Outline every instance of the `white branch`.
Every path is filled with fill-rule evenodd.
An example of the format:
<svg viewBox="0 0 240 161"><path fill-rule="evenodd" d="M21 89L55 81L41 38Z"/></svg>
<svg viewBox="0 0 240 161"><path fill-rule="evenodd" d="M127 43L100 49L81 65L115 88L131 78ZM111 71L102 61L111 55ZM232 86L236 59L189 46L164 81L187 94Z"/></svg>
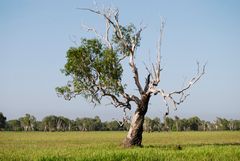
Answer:
<svg viewBox="0 0 240 161"><path fill-rule="evenodd" d="M77 39L76 41L76 36L74 35L69 35L69 38L71 42L72 42L77 46L78 46Z"/></svg>
<svg viewBox="0 0 240 161"><path fill-rule="evenodd" d="M104 37L103 35L99 34L97 30L94 28L92 28L84 24L81 24L82 28L86 29L88 32L92 32L98 37L102 40L103 40L106 46L110 49L112 49L112 45L108 39L108 36Z"/></svg>
<svg viewBox="0 0 240 161"><path fill-rule="evenodd" d="M155 85L151 83L150 84L146 93L147 94L155 94L153 95L160 94L163 98L163 100L167 108L169 109L169 100L173 105L175 110L177 109L177 105L179 105L185 101L189 95L190 94L186 94L186 91L192 87L196 82L200 80L201 77L205 74L205 70L206 64L203 65L201 73L200 74L200 69L198 61L197 64L198 68L197 72L196 76L195 76L191 79L187 85L180 90L175 91L168 93L163 90L164 89L157 89ZM173 97L177 95L180 95L179 99L177 100Z"/></svg>
<svg viewBox="0 0 240 161"><path fill-rule="evenodd" d="M192 78L189 82L186 87L182 88L181 90L175 91L168 93L161 89L159 90L154 87L150 88L148 92L153 93L158 93L162 96L167 107L169 108L168 100L170 100L173 104L176 111L177 106L184 102L189 95L185 93L190 87L198 81L199 81L201 77L205 74L205 70L206 64L204 64L202 68L202 72L200 74L199 69L200 71L199 63L197 63L198 67L197 75ZM177 100L173 97L176 95L181 95L179 99L180 100Z"/></svg>
<svg viewBox="0 0 240 161"><path fill-rule="evenodd" d="M130 54L130 56L129 63L131 68L134 75L134 77L135 83L137 87L140 94L143 94L143 90L139 80L138 71L135 65L134 60L133 54Z"/></svg>
<svg viewBox="0 0 240 161"><path fill-rule="evenodd" d="M163 33L165 24L165 20L162 18L161 18L160 33L160 34L157 46L157 61L156 65L155 70L156 75L155 80L154 79L156 86L160 81L160 73L162 69L161 68L161 49L162 45Z"/></svg>
<svg viewBox="0 0 240 161"><path fill-rule="evenodd" d="M169 95L180 94L186 91L187 90L194 84L205 74L205 70L206 64L203 65L202 71L203 72L199 73L199 63L197 63L198 68L197 75L191 79L191 82L190 80L187 86L180 90L171 92Z"/></svg>
<svg viewBox="0 0 240 161"><path fill-rule="evenodd" d="M156 88L158 85L160 81L160 74L162 70L161 67L161 47L162 43L163 33L165 22L162 18L161 20L160 33L159 39L157 45L157 57L156 64L153 64L152 62L152 69L151 73L150 71L146 66L146 68L150 75L152 79L148 86L150 88L147 91L148 94L154 93L155 94L159 92L156 89Z"/></svg>
<svg viewBox="0 0 240 161"><path fill-rule="evenodd" d="M110 24L108 20L106 20L106 28L105 39L108 43L110 48L112 48L112 46L109 40L109 36Z"/></svg>

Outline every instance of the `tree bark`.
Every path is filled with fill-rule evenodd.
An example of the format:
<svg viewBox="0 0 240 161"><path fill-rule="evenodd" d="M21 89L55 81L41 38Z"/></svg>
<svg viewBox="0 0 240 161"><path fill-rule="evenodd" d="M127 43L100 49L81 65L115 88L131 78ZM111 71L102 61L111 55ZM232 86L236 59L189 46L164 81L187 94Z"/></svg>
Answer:
<svg viewBox="0 0 240 161"><path fill-rule="evenodd" d="M142 136L143 130L144 118L148 108L149 98L150 100L150 95L143 94L141 98L141 101L137 108L137 109L134 114L132 118L132 119L131 123L130 128L126 137L123 142L123 146L127 148L129 147L138 146L142 146Z"/></svg>

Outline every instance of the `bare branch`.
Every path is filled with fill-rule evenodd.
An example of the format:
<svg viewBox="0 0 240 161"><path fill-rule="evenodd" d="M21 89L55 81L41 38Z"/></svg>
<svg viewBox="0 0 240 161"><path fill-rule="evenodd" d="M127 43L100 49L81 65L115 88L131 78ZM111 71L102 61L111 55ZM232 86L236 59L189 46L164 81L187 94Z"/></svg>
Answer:
<svg viewBox="0 0 240 161"><path fill-rule="evenodd" d="M137 87L140 94L143 94L143 90L141 85L139 79L138 71L135 65L134 60L133 54L130 54L130 63L129 63L131 68L134 75L134 77L135 83Z"/></svg>
<svg viewBox="0 0 240 161"><path fill-rule="evenodd" d="M141 33L146 27L143 27L142 29L141 27L135 35L134 40L131 41L131 50L129 62L131 68L134 75L134 77L135 83L137 87L140 94L142 95L144 92L140 83L139 78L138 70L134 62L134 55L138 41L139 41ZM127 45L126 47L128 47Z"/></svg>
<svg viewBox="0 0 240 161"><path fill-rule="evenodd" d="M96 29L94 28L92 28L84 24L81 24L81 26L82 28L87 30L89 33L89 31L94 32L95 35L100 38L104 40L104 36L98 33Z"/></svg>
<svg viewBox="0 0 240 161"><path fill-rule="evenodd" d="M106 11L104 12L99 10L96 10L88 8L77 8L77 9L90 11L90 12L103 16L107 21L108 19L108 21L114 28L115 29L116 29L116 25L115 24L112 20L111 18L114 14L114 17L118 17L117 14L118 16L118 11L117 9L112 11L113 10L108 10ZM105 13L106 12L107 12L107 14Z"/></svg>
<svg viewBox="0 0 240 161"><path fill-rule="evenodd" d="M133 95L130 95L125 92L121 93L121 94L126 100L127 101L129 102L132 101L136 103L138 105L142 102L140 100L137 96Z"/></svg>
<svg viewBox="0 0 240 161"><path fill-rule="evenodd" d="M158 84L160 81L160 73L162 69L161 68L161 50L162 44L163 34L165 23L165 21L162 17L161 19L160 23L161 21L160 30L160 34L157 46L157 57L156 70L155 68L156 72L155 70L156 75L155 80L155 84Z"/></svg>
<svg viewBox="0 0 240 161"><path fill-rule="evenodd" d="M157 81L155 81L157 77L158 72L157 74L157 70L154 65L153 63L152 66L154 78L153 79L155 85L156 83L155 82Z"/></svg>
<svg viewBox="0 0 240 161"><path fill-rule="evenodd" d="M200 65L198 61L197 62L197 75L199 75L200 69Z"/></svg>
<svg viewBox="0 0 240 161"><path fill-rule="evenodd" d="M123 56L121 58L120 57L118 62L120 62L126 58L128 56L125 55Z"/></svg>
<svg viewBox="0 0 240 161"><path fill-rule="evenodd" d="M115 118L111 118L119 124L119 126L123 127L122 126L127 123L131 123L131 116L128 116L127 113L126 109L129 109L127 108L123 108L124 116L122 117L122 121L116 120Z"/></svg>
<svg viewBox="0 0 240 161"><path fill-rule="evenodd" d="M202 71L203 72L199 73L199 63L197 63L198 67L198 71L196 76L191 79L191 81L189 81L188 85L184 88L178 91L174 91L168 94L171 95L169 96L176 94L180 94L185 91L187 90L194 84L205 74L205 70L206 64L203 65Z"/></svg>
<svg viewBox="0 0 240 161"><path fill-rule="evenodd" d="M146 69L148 73L148 75L149 73L151 77L153 80L153 76L152 73L144 62L143 62Z"/></svg>
<svg viewBox="0 0 240 161"><path fill-rule="evenodd" d="M148 90L150 81L150 77L151 75L149 73L146 79L144 91L146 93Z"/></svg>
<svg viewBox="0 0 240 161"><path fill-rule="evenodd" d="M128 101L124 102L120 101L115 95L108 93L104 92L103 95L104 96L109 96L112 100L112 104L116 107L124 107L130 109L131 109L131 106L129 102Z"/></svg>
<svg viewBox="0 0 240 161"><path fill-rule="evenodd" d="M117 120L114 118L111 119L115 121L120 125L118 126L123 127L124 123L124 117L122 121Z"/></svg>
<svg viewBox="0 0 240 161"><path fill-rule="evenodd" d="M161 18L160 34L159 39L157 45L157 60L155 66L152 62L152 70L150 76L151 74L152 79L149 86L148 85L149 89L148 88L147 93L152 93L157 94L159 92L156 88L160 81L160 74L162 70L161 67L161 48L163 35L163 31L165 23L166 22L162 19ZM146 67L148 72L150 73L150 70Z"/></svg>
<svg viewBox="0 0 240 161"><path fill-rule="evenodd" d="M165 91L161 89L159 90L155 88L150 88L149 92L153 93L157 93L161 94L162 98L163 97L165 104L167 107L168 109L169 107L168 100L169 100L173 103L175 111L177 109L177 105L179 105L184 102L189 95L189 94L184 93L194 84L205 74L205 70L206 64L204 64L202 68L202 72L200 74L199 69L200 69L199 67L199 63L197 63L198 67L197 75L192 78L189 82L187 86L180 90L171 92L172 93L168 93L164 92ZM173 97L176 95L181 95L179 99L180 100L177 100Z"/></svg>
<svg viewBox="0 0 240 161"><path fill-rule="evenodd" d="M106 92L106 90L102 88L100 88L100 89L102 93L102 98L103 96L107 96L113 101L110 103L116 107L119 107L125 109L123 110L127 109L131 110L131 106L130 102L132 101L136 103L138 106L141 102L140 99L134 95L130 95L125 92L120 93L123 99L124 100L120 100L118 97L120 96L116 96L113 94Z"/></svg>
<svg viewBox="0 0 240 161"><path fill-rule="evenodd" d="M69 38L71 42L73 42L77 47L78 45L76 40L76 36L74 35L69 35Z"/></svg>
<svg viewBox="0 0 240 161"><path fill-rule="evenodd" d="M147 27L145 26L143 27L141 27L136 33L134 37L134 41L132 38L131 43L132 43L131 46L132 46L131 51L134 53L136 49L138 42L141 36L141 32Z"/></svg>
<svg viewBox="0 0 240 161"><path fill-rule="evenodd" d="M76 8L82 10L87 10L94 13L101 15L101 12L100 11L88 8Z"/></svg>
<svg viewBox="0 0 240 161"><path fill-rule="evenodd" d="M101 35L100 37L106 42L108 47L111 49L112 49L112 45L109 40L109 32L111 25L110 27L110 23L113 27L115 31L116 30L116 26L114 22L113 22L111 18L113 15L115 18L117 13L118 15L118 10L113 10L109 8L109 9L103 11L91 9L89 8L77 8L77 9L90 11L90 12L100 15L104 17L106 21L106 30L105 37ZM96 30L90 29L96 33ZM98 36L100 35L98 34L97 34Z"/></svg>
<svg viewBox="0 0 240 161"><path fill-rule="evenodd" d="M112 48L112 46L109 40L109 36L110 24L108 20L106 20L106 28L105 39L109 44L110 48Z"/></svg>
<svg viewBox="0 0 240 161"><path fill-rule="evenodd" d="M110 49L112 49L112 45L110 41L108 40L108 36L106 37L102 36L104 35L99 34L97 30L94 28L92 28L84 24L80 25L89 32L91 31L92 32L98 37L102 40L103 40L106 46Z"/></svg>

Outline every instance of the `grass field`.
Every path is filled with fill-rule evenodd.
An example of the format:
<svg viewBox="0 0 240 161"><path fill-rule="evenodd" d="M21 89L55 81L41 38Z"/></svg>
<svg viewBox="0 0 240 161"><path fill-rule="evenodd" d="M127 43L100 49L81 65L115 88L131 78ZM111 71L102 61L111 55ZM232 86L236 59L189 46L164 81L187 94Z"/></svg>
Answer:
<svg viewBox="0 0 240 161"><path fill-rule="evenodd" d="M103 161L111 160L115 161L122 160L142 160L146 161L153 160L195 160L199 161L204 160L213 160L220 161L224 160L228 161L233 160L240 160L240 132L164 132L144 133L143 140L144 148L138 148L124 149L120 145L127 132L0 132L0 160L6 161L11 160L19 161L20 160L40 160L44 161L51 160L62 160L60 161L71 160L105 160Z"/></svg>

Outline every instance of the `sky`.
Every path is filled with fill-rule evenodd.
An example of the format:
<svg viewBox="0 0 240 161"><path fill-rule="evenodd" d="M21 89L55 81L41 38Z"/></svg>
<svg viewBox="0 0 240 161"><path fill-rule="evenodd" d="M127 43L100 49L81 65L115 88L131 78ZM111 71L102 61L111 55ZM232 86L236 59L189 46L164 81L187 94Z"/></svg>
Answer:
<svg viewBox="0 0 240 161"><path fill-rule="evenodd" d="M120 23L124 25L132 23L139 27L142 23L146 28L142 34L141 47L137 49L136 62L140 75L141 83L144 83L146 72L144 64L150 65L156 57L156 43L159 36L160 18L164 17L166 21L162 47L162 65L163 69L159 88L169 91L180 89L183 83L190 79L197 70L196 60L203 64L207 61L206 74L189 90L190 96L184 103L179 106L177 111L171 109L170 116L187 117L198 116L202 119L213 120L217 117L224 117L230 119L240 119L240 93L240 70L240 1L236 0L225 1L221 0L203 0L199 1L185 0L180 1L176 0L154 0L144 1L134 0L130 1L126 0L119 1L115 0L94 1L82 0L43 0L39 1L29 0L0 0L0 71L1 75L0 84L0 110L9 120L18 118L28 113L35 116L39 120L48 115L61 115L73 119L80 117L93 117L97 115L103 120L121 119L123 115L122 109L117 109L109 104L107 100L95 107L80 96L70 102L56 96L55 87L65 85L68 79L60 71L66 62L66 52L70 46L75 46L73 39L79 44L82 37L94 37L93 33L87 33L80 25L85 24L94 27L100 32L104 32L104 22L102 18L89 12L75 9L79 7L85 7L89 8L109 6L118 8L120 12ZM153 96L151 100L147 116L161 118L167 110L160 96ZM137 93L133 80L133 76L127 63L125 63L123 80L127 83L129 92ZM127 112L130 116L136 107L132 107L132 112Z"/></svg>

